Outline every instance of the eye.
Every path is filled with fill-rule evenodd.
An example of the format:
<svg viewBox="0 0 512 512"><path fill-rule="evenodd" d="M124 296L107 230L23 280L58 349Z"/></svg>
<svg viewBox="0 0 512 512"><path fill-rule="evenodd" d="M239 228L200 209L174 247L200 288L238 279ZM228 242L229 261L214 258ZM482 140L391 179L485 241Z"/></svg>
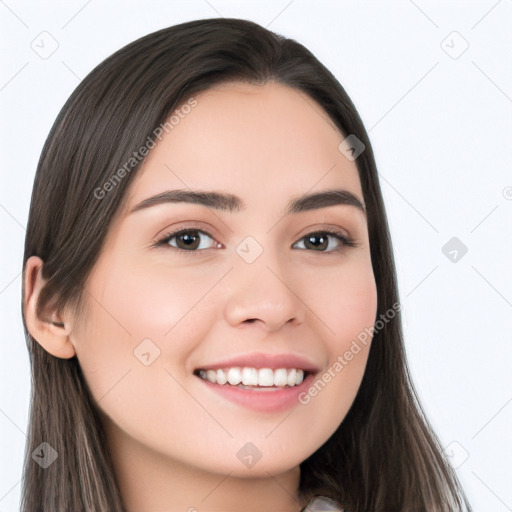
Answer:
<svg viewBox="0 0 512 512"><path fill-rule="evenodd" d="M209 234L203 230L192 228L179 230L165 235L154 243L152 247L169 246L181 252L197 252L212 248L221 248L223 245L218 242ZM358 244L341 232L333 231L317 231L307 235L292 245L292 247L302 249L308 249L317 252L329 253L340 252L347 247L356 247ZM203 243L201 239L205 236L210 239L210 243L207 242ZM297 246L304 240L303 247ZM334 238L334 243L329 240Z"/></svg>
<svg viewBox="0 0 512 512"><path fill-rule="evenodd" d="M153 246L161 246L168 245L180 251L187 252L198 252L195 250L199 249L203 250L215 247L219 248L220 244L213 239L213 237L204 231L197 229L184 229L167 234L161 239L156 242ZM201 243L201 239L204 235L214 242L209 244L211 245ZM176 238L176 245L170 242Z"/></svg>
<svg viewBox="0 0 512 512"><path fill-rule="evenodd" d="M340 252L346 247L356 247L357 243L352 240L342 233L334 231L319 231L308 234L293 246L297 246L301 241L305 241L304 245L306 249L313 247L313 252ZM329 243L329 238L333 238L337 241L333 243Z"/></svg>

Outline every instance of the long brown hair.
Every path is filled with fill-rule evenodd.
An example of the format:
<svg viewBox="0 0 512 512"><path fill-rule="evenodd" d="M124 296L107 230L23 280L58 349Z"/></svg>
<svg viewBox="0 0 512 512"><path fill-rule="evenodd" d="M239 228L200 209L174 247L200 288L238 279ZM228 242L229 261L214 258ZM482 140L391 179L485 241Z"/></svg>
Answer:
<svg viewBox="0 0 512 512"><path fill-rule="evenodd" d="M299 90L320 104L344 137L353 134L366 146L356 161L367 211L372 264L377 287L378 318L399 302L396 275L389 231L372 148L356 108L336 78L302 45L251 22L237 18L194 20L154 32L122 48L98 65L78 86L59 113L42 150L32 192L23 263L34 254L43 260L43 278L47 280L38 304L39 312L49 305L60 311L67 304L80 309L84 283L99 255L112 219L126 199L127 189L141 165L137 163L103 196L98 192L124 162L128 161L173 111L195 94L222 82L241 81L261 85L273 80ZM364 376L352 407L335 433L317 451L301 464L300 499L317 494L331 498L351 512L451 512L471 509L454 472L443 455L442 448L422 410L407 368L399 311L393 321L387 322L374 335ZM99 512L120 512L124 509L100 419L76 357L64 359L50 355L28 334L23 311L23 320L31 364L32 388L28 435L25 457L21 511L62 512L88 510ZM56 450L60 457L44 470L30 455L44 441Z"/></svg>

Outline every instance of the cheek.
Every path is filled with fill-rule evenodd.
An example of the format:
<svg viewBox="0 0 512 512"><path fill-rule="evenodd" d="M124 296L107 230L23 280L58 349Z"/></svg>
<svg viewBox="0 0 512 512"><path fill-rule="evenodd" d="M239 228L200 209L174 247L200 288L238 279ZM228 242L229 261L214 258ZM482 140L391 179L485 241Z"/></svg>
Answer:
<svg viewBox="0 0 512 512"><path fill-rule="evenodd" d="M187 378L185 364L198 339L204 336L201 325L211 322L198 300L212 284L199 279L193 286L182 274L182 278L177 274L175 279L164 278L156 272L130 272L128 267L110 267L108 272L98 269L91 275L87 285L88 292L85 311L86 319L80 332L74 332L74 341L80 366L95 401L102 412L118 427L149 444L162 437L161 425L165 425L166 432L178 438L189 428L173 412L197 407L183 391L180 384ZM200 315L204 324L197 323Z"/></svg>
<svg viewBox="0 0 512 512"><path fill-rule="evenodd" d="M137 264L130 265L130 260L115 265L110 263L97 267L88 280L86 287L86 317L81 332L75 332L74 342L80 364L94 394L95 398L102 396L131 369L136 370L160 367L161 372L171 360L173 368L184 368L188 356L202 336L206 335L208 324L211 320L207 301L201 300L218 279L216 273L179 271L163 274L161 266L153 268ZM147 372L140 379L152 379L151 372ZM144 357L152 363L146 367L143 363Z"/></svg>
<svg viewBox="0 0 512 512"><path fill-rule="evenodd" d="M360 332L373 326L377 310L377 290L370 258L364 255L360 258L355 258L337 266L326 266L320 270L314 268L310 274L303 277L301 283L303 297L307 298L306 302L316 318L321 321L325 328L327 342L331 350L343 350L349 340L356 337Z"/></svg>
<svg viewBox="0 0 512 512"><path fill-rule="evenodd" d="M192 283L186 279L187 273L174 272L171 276L163 274L156 269L146 269L141 265L138 270L124 276L118 275L111 276L109 281L106 285L104 295L107 302L113 305L119 319L124 325L129 326L135 335L144 337L151 334L161 337L186 317L187 313L197 300L198 288L196 280Z"/></svg>
<svg viewBox="0 0 512 512"><path fill-rule="evenodd" d="M99 298L104 313L98 323L105 329L105 323L109 324L123 339L128 335L132 349L145 338L153 339L162 348L180 333L193 330L197 317L196 310L204 307L203 299L218 277L207 271L181 269L171 272L160 264L153 266L135 262L132 266L128 260L124 267L118 266L112 268L108 273L100 272L91 280L90 288ZM180 347L186 348L181 342Z"/></svg>
<svg viewBox="0 0 512 512"><path fill-rule="evenodd" d="M335 273L332 268L323 273L317 272L311 275L311 282L315 283L314 289L302 293L310 299L306 302L319 322L319 328L324 334L323 343L328 355L328 361L305 394L301 397L302 404L310 406L311 411L325 416L325 436L334 431L347 413L357 393L365 370L372 338L370 329L374 326L377 309L377 289L370 259L363 258L341 266Z"/></svg>

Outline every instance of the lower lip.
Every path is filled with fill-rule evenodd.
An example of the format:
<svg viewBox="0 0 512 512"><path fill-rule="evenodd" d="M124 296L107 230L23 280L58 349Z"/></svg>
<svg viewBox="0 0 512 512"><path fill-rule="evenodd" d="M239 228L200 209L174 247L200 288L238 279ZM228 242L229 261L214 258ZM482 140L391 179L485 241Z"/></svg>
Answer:
<svg viewBox="0 0 512 512"><path fill-rule="evenodd" d="M315 374L308 374L301 384L292 387L276 388L263 388L263 390L239 388L228 384L222 385L208 381L197 376L197 378L208 387L230 401L248 408L261 412L282 412L300 404L298 396L309 388Z"/></svg>

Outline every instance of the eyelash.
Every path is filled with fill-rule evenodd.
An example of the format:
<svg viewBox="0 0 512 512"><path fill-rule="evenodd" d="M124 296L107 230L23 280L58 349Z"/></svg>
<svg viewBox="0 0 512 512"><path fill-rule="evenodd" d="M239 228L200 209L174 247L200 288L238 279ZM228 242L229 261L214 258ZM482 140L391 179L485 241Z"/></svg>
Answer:
<svg viewBox="0 0 512 512"><path fill-rule="evenodd" d="M162 238L155 240L151 247L158 247L167 246L178 252L190 254L191 253L199 253L208 249L191 250L181 249L181 248L168 245L168 242L179 235L194 232L206 235L214 241L216 241L214 237L207 232L203 230L191 227L191 228L182 229L169 233L165 234ZM341 243L339 247L333 250L327 251L316 251L310 250L310 252L317 252L323 254L330 254L342 252L347 247L357 247L359 244L342 233L334 230L321 230L312 232L302 237L299 241L303 240L309 236L316 235L328 235L338 239ZM299 249L302 250L309 250L307 249Z"/></svg>

